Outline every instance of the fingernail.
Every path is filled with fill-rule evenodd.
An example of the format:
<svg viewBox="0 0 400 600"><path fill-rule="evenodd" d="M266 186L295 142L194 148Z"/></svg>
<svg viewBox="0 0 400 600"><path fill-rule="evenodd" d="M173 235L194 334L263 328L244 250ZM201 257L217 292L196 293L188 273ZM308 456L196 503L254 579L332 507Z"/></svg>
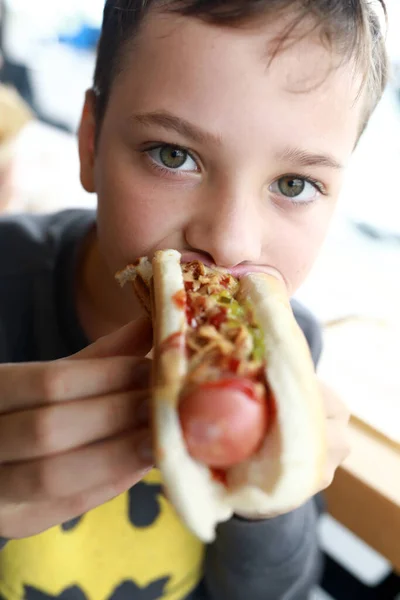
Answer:
<svg viewBox="0 0 400 600"><path fill-rule="evenodd" d="M151 432L146 432L141 435L138 444L137 449L137 453L139 458L142 463L146 465L150 465L154 464L153 442Z"/></svg>

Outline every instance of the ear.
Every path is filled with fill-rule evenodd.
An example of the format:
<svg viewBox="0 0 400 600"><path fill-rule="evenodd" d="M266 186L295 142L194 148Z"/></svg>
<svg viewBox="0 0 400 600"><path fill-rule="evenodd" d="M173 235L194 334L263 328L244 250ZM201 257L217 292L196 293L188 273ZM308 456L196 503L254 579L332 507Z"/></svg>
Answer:
<svg viewBox="0 0 400 600"><path fill-rule="evenodd" d="M95 180L94 176L95 154L96 121L95 118L95 98L93 90L88 90L85 96L85 100L78 134L79 144L80 170L80 178L83 188L90 193L95 193Z"/></svg>

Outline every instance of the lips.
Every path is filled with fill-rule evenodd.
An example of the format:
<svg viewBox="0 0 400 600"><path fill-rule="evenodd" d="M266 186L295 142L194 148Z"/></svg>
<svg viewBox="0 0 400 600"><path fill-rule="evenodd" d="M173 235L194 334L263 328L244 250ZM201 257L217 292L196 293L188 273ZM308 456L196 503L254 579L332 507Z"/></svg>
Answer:
<svg viewBox="0 0 400 600"><path fill-rule="evenodd" d="M195 261L199 261L208 266L216 268L221 271L229 273L235 278L239 279L252 273L264 273L275 277L284 283L284 278L277 269L266 265L238 265L230 268L220 267L213 262L209 256L194 252L183 252L181 258L181 263L187 263Z"/></svg>
<svg viewBox="0 0 400 600"><path fill-rule="evenodd" d="M274 277L284 283L284 279L278 270L272 267L261 265L239 265L227 270L233 276L238 279L250 274L257 273L263 273Z"/></svg>

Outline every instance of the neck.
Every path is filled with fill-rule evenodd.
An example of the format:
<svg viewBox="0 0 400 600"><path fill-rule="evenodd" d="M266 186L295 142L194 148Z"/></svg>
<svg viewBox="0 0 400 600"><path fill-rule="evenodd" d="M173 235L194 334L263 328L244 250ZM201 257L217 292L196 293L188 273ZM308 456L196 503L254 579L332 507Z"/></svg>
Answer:
<svg viewBox="0 0 400 600"><path fill-rule="evenodd" d="M78 315L82 326L88 339L92 342L115 331L142 314L142 310L129 284L123 290L119 287L109 269L101 253L98 245L96 232L94 229L88 236L82 250L82 258L77 278L76 298Z"/></svg>

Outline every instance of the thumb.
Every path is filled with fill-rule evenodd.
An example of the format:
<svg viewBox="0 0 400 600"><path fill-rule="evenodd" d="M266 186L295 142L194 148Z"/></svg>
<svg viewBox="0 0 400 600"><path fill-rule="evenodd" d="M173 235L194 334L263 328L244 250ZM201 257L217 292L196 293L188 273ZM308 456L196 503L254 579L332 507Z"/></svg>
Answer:
<svg viewBox="0 0 400 600"><path fill-rule="evenodd" d="M146 356L152 348L152 327L151 322L148 317L141 317L109 335L100 338L94 343L75 355L74 358L79 359L105 358L115 356Z"/></svg>

